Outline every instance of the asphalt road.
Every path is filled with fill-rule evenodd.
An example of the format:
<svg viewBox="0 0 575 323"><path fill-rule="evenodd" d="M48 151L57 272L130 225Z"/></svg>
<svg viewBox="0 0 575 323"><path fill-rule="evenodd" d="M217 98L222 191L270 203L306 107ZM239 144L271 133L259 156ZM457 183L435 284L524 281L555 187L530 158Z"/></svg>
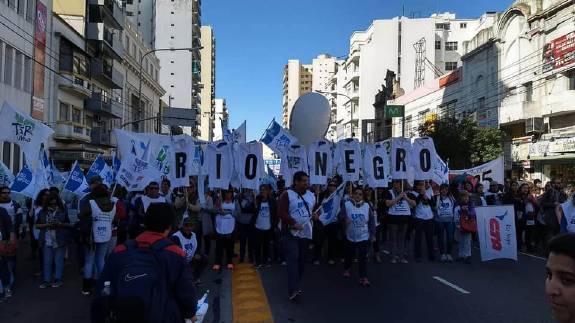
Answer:
<svg viewBox="0 0 575 323"><path fill-rule="evenodd" d="M357 272L355 266L352 279L346 279L341 276L343 268L341 264L333 265L307 266L303 284L303 294L296 304L287 301L287 272L285 267L276 266L260 271L274 318L275 323L294 322L300 323L315 322L440 322L515 322L530 323L553 322L544 294L544 260L521 255L518 262L508 261L496 261L481 263L478 258L478 251L474 250L474 260L472 264L411 263L407 264L370 264L368 271L372 287L366 288L357 285Z"/></svg>

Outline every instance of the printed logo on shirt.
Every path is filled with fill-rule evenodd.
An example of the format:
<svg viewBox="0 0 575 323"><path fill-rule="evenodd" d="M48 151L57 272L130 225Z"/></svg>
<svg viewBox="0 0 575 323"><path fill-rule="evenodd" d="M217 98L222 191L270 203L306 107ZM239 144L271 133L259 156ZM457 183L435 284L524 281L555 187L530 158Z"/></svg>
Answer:
<svg viewBox="0 0 575 323"><path fill-rule="evenodd" d="M124 281L129 282L137 279L142 278L148 275L149 274L145 274L135 275L133 276L128 273L129 274L126 274Z"/></svg>
<svg viewBox="0 0 575 323"><path fill-rule="evenodd" d="M363 227L365 224L365 215L363 214L351 214L351 216L352 222L354 227Z"/></svg>

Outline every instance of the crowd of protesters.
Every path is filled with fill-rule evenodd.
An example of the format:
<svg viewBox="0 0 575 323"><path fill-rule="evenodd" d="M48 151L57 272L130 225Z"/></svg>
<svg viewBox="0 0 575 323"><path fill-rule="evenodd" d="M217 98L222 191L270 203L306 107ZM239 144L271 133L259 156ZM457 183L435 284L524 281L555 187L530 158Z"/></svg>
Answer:
<svg viewBox="0 0 575 323"><path fill-rule="evenodd" d="M289 298L293 300L302 292L299 285L306 263L335 265L341 263L344 278L350 278L353 263L358 263L358 281L361 286L369 286L367 262L399 264L423 261L425 255L429 261L470 263L472 246L476 238L476 228L473 223L477 206L514 204L518 251L543 253L550 238L561 232L575 232L575 205L570 191L558 177L543 186L541 182L491 181L473 184L469 182L437 186L425 181L415 181L413 185L401 180L393 180L389 188L374 189L351 183L343 183L338 175L330 179L327 186L310 185L307 174L299 172L294 175L292 187L286 188L281 177L275 185L263 184L257 189L199 190L195 179L191 177L189 187L172 188L169 181L151 182L143 192L130 192L118 185L106 187L99 176L89 179L90 193L78 200L68 199L56 188L41 190L33 201L29 199L20 204L13 199L9 187L0 187L0 303L12 297L18 277L17 260L23 256L18 249L18 240L29 239L32 254L37 260L37 275L42 279L39 288L58 288L64 284L64 260L76 257L83 280L81 293L89 296L103 287L96 281L108 270L110 255L126 250L129 240L151 246L162 231L150 232L148 225L164 228L156 223L145 225L151 211L171 214L166 235L180 251L175 252L189 268L193 285L201 284L202 274L207 266L218 272L224 269L233 270L237 263L251 263L257 269L268 267L275 262L287 266ZM336 221L325 225L318 219L321 204L343 184L345 192ZM239 245L237 255L234 247L236 241Z"/></svg>

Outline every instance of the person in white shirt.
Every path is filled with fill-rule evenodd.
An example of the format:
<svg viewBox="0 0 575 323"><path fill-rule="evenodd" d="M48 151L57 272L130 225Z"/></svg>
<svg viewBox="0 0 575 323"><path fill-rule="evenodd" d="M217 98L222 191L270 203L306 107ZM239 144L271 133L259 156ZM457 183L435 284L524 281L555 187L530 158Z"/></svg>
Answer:
<svg viewBox="0 0 575 323"><path fill-rule="evenodd" d="M192 218L186 218L183 222L182 227L172 235L171 240L185 252L185 260L188 262L192 269L195 282L198 283L200 282L199 278L201 275L207 264L207 258L199 252L198 241L197 236L194 232L195 228L195 223Z"/></svg>
<svg viewBox="0 0 575 323"><path fill-rule="evenodd" d="M174 197L171 188L171 183L169 179L166 178L162 179L161 184L160 195L165 198L166 202L167 203L171 205L174 203Z"/></svg>
<svg viewBox="0 0 575 323"><path fill-rule="evenodd" d="M560 225L560 233L575 233L575 195L574 195L564 203L558 205L556 209L556 213L558 218L558 222Z"/></svg>
<svg viewBox="0 0 575 323"><path fill-rule="evenodd" d="M146 188L145 194L135 199L135 212L133 215L134 219L131 219L130 238L134 238L144 231L144 219L146 212L148 208L151 204L160 203L166 203L166 199L160 195L160 188L157 182L150 182Z"/></svg>
<svg viewBox="0 0 575 323"><path fill-rule="evenodd" d="M397 263L399 260L402 263L408 263L406 255L405 238L411 213L411 208L416 207L416 202L414 196L403 191L402 186L402 180L393 180L392 189L389 190L385 200L385 203L388 208L388 240L390 244L391 263Z"/></svg>
<svg viewBox="0 0 575 323"><path fill-rule="evenodd" d="M344 207L340 216L343 223L346 240L346 251L343 276L347 278L351 277L350 270L353 258L357 257L359 265L359 282L362 286L367 287L371 285L367 277L367 261L370 241L375 241L375 216L369 204L364 201L363 193L362 189L358 187L353 190L353 199L344 203Z"/></svg>
<svg viewBox="0 0 575 323"><path fill-rule="evenodd" d="M452 253L452 247L454 235L454 215L453 211L455 206L455 200L449 192L449 188L448 184L441 184L438 195L435 198L436 225L438 226L438 244L441 255L440 262L453 262Z"/></svg>
<svg viewBox="0 0 575 323"><path fill-rule="evenodd" d="M234 192L231 188L223 192L223 197L216 209L217 209L217 213L215 217L216 244L215 253L215 260L212 269L217 272L221 269L224 251L226 252L227 268L233 271L234 267L233 261L234 247L234 239L233 235L235 228L235 222L240 210L239 202L234 197Z"/></svg>
<svg viewBox="0 0 575 323"><path fill-rule="evenodd" d="M431 190L426 189L425 181L416 181L414 191L411 193L416 197L415 218L415 244L414 253L416 262L422 262L422 238L424 235L427 249L427 255L430 262L434 262L433 235L434 231L433 210L435 206L435 199L433 199L433 195Z"/></svg>
<svg viewBox="0 0 575 323"><path fill-rule="evenodd" d="M277 225L277 207L275 199L271 195L271 188L269 184L262 184L260 187L260 192L256 199L256 214L253 218L254 234L255 241L254 246L254 258L256 269L268 263L269 255L270 242L273 236L274 229Z"/></svg>

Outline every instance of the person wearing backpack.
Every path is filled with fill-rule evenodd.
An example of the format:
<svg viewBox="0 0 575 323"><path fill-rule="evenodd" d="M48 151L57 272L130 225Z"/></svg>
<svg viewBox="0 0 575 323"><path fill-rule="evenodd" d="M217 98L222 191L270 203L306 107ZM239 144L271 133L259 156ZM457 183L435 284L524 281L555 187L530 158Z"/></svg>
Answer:
<svg viewBox="0 0 575 323"><path fill-rule="evenodd" d="M103 269L109 242L112 238L112 233L113 229L112 224L116 216L116 206L115 202L111 200L106 186L101 184L93 189L91 193L92 197L80 212L79 218L81 222L85 259L83 270L84 277L82 290L82 294L86 296L91 294L93 280L98 278Z"/></svg>
<svg viewBox="0 0 575 323"><path fill-rule="evenodd" d="M162 323L183 322L187 319L195 321L197 302L192 270L185 259L186 253L168 238L174 219L174 212L172 207L165 203L156 203L148 206L144 219L145 231L133 240L128 240L125 244L119 245L109 257L98 282L98 297L93 301L91 310L92 322L139 322Z"/></svg>
<svg viewBox="0 0 575 323"><path fill-rule="evenodd" d="M452 245L454 237L454 211L455 201L453 197L449 192L449 188L448 184L440 184L439 194L435 198L435 209L436 215L435 219L438 229L438 244L441 255L440 262L453 262L452 253Z"/></svg>

